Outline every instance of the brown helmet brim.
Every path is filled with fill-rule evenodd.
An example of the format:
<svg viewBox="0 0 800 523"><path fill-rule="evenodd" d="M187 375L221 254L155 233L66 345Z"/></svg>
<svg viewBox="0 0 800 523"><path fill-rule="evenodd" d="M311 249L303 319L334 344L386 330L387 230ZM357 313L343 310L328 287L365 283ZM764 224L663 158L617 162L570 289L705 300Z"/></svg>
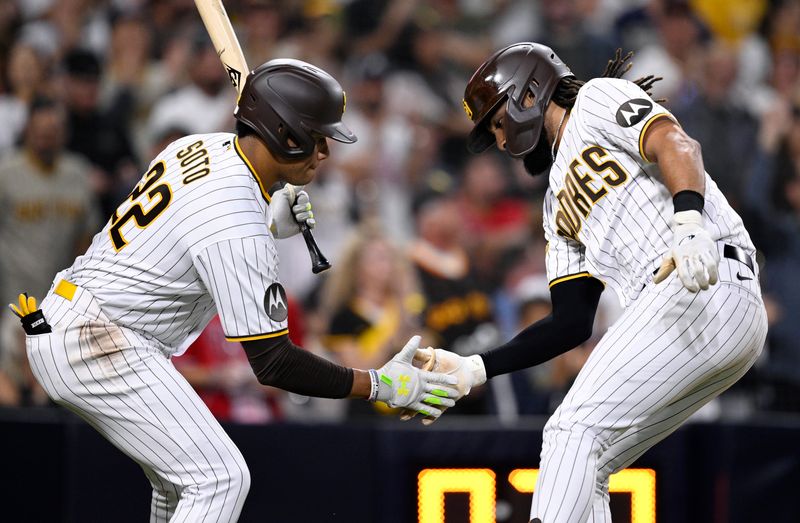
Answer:
<svg viewBox="0 0 800 523"><path fill-rule="evenodd" d="M489 131L487 124L501 104L507 101L507 96L502 96L484 113L483 117L478 120L469 134L467 140L467 148L470 153L477 154L483 152L495 143L495 137L493 133Z"/></svg>

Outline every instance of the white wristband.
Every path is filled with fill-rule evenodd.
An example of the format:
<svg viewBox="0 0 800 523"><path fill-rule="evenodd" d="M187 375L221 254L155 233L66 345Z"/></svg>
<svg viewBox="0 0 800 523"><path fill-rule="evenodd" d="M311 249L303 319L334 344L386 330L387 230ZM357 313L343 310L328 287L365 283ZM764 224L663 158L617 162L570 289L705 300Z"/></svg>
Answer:
<svg viewBox="0 0 800 523"><path fill-rule="evenodd" d="M370 377L371 383L371 390L367 401L372 402L376 401L378 395L379 387L379 380L377 371L374 369L369 369L368 372Z"/></svg>

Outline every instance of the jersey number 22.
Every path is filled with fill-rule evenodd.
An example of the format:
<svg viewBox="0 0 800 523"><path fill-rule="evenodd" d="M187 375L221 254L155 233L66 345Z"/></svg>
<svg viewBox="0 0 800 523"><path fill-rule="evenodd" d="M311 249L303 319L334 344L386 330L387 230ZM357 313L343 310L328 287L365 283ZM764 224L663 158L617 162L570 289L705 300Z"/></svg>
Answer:
<svg viewBox="0 0 800 523"><path fill-rule="evenodd" d="M164 161L159 161L144 176L142 181L133 189L128 199L132 205L123 215L119 214L120 208L112 214L109 235L114 248L118 252L128 244L122 233L122 228L129 220L134 220L136 226L143 229L152 223L168 206L172 197L172 190L167 182L156 184L165 172L166 167ZM147 194L147 210L142 203L135 202L142 194Z"/></svg>

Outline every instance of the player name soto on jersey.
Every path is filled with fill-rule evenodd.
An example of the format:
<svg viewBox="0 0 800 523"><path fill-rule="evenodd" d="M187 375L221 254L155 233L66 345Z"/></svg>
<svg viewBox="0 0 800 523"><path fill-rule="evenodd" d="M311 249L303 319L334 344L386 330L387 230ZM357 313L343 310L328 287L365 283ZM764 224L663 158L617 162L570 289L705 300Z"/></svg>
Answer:
<svg viewBox="0 0 800 523"><path fill-rule="evenodd" d="M158 160L143 177L143 181L132 190L128 200L132 202L146 193L150 202L154 202L150 208L146 210L138 203L133 203L126 212L120 215L118 210L112 215L109 236L117 253L129 243L122 235L122 229L130 220L134 220L138 227L144 228L151 224L169 205L173 196L172 186L166 181L160 181L166 170L166 164L164 160ZM208 151L202 139L198 139L179 150L175 155L181 172L182 180L184 185L194 182L210 174L210 160Z"/></svg>

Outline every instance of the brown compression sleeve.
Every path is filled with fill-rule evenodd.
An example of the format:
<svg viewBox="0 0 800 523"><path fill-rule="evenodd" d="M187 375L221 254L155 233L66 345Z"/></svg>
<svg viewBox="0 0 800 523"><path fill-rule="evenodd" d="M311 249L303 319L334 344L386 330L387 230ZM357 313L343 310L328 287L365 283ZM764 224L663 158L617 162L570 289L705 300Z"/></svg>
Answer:
<svg viewBox="0 0 800 523"><path fill-rule="evenodd" d="M289 339L287 334L278 337L242 342L252 368L260 383L303 395L328 398L345 398L350 394L353 382L353 370L333 363L294 345Z"/></svg>

